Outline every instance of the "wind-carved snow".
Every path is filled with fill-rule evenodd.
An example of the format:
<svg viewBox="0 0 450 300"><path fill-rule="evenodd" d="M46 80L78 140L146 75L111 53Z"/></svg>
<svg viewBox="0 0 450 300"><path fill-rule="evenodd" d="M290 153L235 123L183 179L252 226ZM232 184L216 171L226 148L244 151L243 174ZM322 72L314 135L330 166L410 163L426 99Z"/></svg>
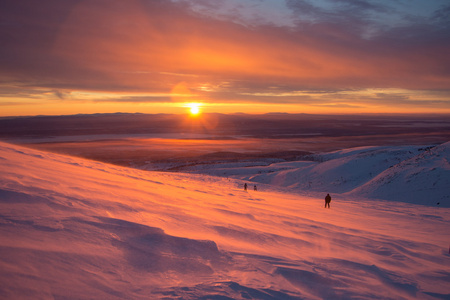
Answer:
<svg viewBox="0 0 450 300"><path fill-rule="evenodd" d="M331 209L324 209L323 197L317 198L272 189L267 185L257 191L243 191L243 180L194 174L148 172L32 150L0 142L0 297L6 299L381 299L446 299L450 298L449 212L447 208L386 201L376 201L332 193ZM411 167L416 158L430 163L419 163L431 172L448 170L447 150L437 148L411 157ZM404 166L391 174L410 174L407 160L394 169ZM300 168L316 168L315 162L296 165ZM386 176L381 170L372 180ZM443 160L436 166L435 155Z"/></svg>

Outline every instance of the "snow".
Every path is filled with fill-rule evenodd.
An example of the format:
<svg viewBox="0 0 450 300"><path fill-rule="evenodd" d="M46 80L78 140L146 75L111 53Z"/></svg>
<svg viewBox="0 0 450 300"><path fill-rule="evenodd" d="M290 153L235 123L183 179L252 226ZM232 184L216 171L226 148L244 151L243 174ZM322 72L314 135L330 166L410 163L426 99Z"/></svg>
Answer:
<svg viewBox="0 0 450 300"><path fill-rule="evenodd" d="M265 164L261 161L259 166L241 165L210 164L205 166L192 166L181 170L192 172L220 176L230 176L236 179L246 180L259 184L268 184L288 189L305 195L315 195L329 192L343 194L347 197L389 200L433 206L450 207L450 142L435 146L384 146L360 147L313 155L308 158L312 161L300 161Z"/></svg>
<svg viewBox="0 0 450 300"><path fill-rule="evenodd" d="M354 180L340 188L344 193L332 193L331 209L323 209L324 198L298 193L299 187L291 182L277 186L258 184L258 191L244 191L241 179L194 174L150 172L34 150L0 142L0 298L7 299L420 299L450 299L449 209L441 206L379 200L357 196L363 194L369 197L381 195L389 188L379 180L393 176L390 183L404 189L409 178L412 185L426 186L439 178L434 190L427 190L431 197L448 179L448 143L426 151L400 149L404 159L389 168L380 167L370 176ZM357 153L337 152L321 161L284 163L274 172L250 175L276 179L288 171L299 175L301 169L318 176L312 179L315 184L329 173L355 168L348 158L360 154L357 166L363 169L381 163L369 153L383 153L388 165L397 161L388 149L359 149ZM413 175L420 167L427 175Z"/></svg>
<svg viewBox="0 0 450 300"><path fill-rule="evenodd" d="M438 203L443 206L450 207L450 141L441 145L429 148L425 151L419 154L404 160L397 164L385 170L365 184L355 189L352 193L361 196L386 199L393 198L406 202L422 204L436 205Z"/></svg>

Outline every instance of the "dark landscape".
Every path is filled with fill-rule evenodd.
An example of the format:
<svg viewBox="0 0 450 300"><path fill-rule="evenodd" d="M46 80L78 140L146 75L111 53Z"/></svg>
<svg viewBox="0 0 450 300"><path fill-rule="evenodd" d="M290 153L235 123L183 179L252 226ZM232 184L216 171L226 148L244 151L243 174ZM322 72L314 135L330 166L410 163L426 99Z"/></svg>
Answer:
<svg viewBox="0 0 450 300"><path fill-rule="evenodd" d="M446 115L321 115L275 113L259 115L235 114L204 114L199 118L175 114L105 114L57 116L14 117L0 118L0 139L33 148L92 159L127 166L139 167L150 162L160 164L164 169L191 164L205 163L213 161L248 161L269 158L289 161L298 159L312 153L325 152L360 146L419 145L440 144L450 140L450 118Z"/></svg>

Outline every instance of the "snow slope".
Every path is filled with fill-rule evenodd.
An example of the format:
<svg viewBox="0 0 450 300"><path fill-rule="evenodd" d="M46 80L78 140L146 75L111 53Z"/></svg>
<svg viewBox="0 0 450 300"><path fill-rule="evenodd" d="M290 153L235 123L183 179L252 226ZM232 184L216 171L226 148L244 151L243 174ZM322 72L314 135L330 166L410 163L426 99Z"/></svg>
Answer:
<svg viewBox="0 0 450 300"><path fill-rule="evenodd" d="M294 299L450 299L449 209L386 201L348 200L338 196L333 198L330 209L323 209L323 199L273 191L242 191L242 181L203 175L159 173L119 167L82 159L42 152L0 142L0 299Z"/></svg>
<svg viewBox="0 0 450 300"><path fill-rule="evenodd" d="M435 146L388 146L360 147L314 155L311 161L302 161L275 163L262 166L235 167L223 164L193 167L185 171L220 176L228 176L257 183L268 184L291 189L304 194L316 195L318 193L336 193L343 194L347 197L359 197L397 201L426 205L450 207L450 142Z"/></svg>
<svg viewBox="0 0 450 300"><path fill-rule="evenodd" d="M354 189L350 194L365 197L387 199L395 199L406 202L433 205L438 205L450 207L450 141L441 145L427 149L419 154L404 160L385 170L366 183Z"/></svg>

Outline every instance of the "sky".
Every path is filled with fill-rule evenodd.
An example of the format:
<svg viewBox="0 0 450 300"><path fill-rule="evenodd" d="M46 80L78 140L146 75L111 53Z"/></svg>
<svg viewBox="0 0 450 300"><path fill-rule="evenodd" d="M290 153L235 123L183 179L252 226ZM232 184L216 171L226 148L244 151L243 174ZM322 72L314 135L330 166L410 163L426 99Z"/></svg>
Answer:
<svg viewBox="0 0 450 300"><path fill-rule="evenodd" d="M360 113L450 113L450 3L446 0L214 0L20 0L2 0L0 6L0 116L130 112L153 113L186 113L195 102L202 112L245 113L266 113L270 112L347 114Z"/></svg>

